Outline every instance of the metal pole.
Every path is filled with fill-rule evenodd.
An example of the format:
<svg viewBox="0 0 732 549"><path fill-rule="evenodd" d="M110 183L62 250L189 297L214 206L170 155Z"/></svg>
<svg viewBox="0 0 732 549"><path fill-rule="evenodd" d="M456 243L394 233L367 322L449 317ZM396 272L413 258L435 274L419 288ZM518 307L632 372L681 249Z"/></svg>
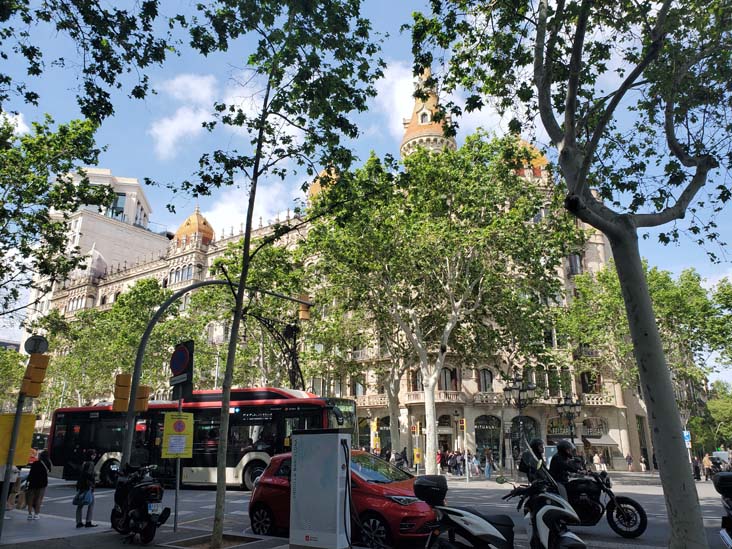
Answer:
<svg viewBox="0 0 732 549"><path fill-rule="evenodd" d="M468 463L468 458L467 443L466 446L464 456L465 456L464 460L466 465L466 484L469 484L470 478L470 468L472 464L473 463Z"/></svg>
<svg viewBox="0 0 732 549"><path fill-rule="evenodd" d="M174 527L173 525L174 532L177 532L178 524L179 493L180 487L181 468L180 467L180 456L176 460L176 485L175 489L174 512ZM182 397L178 401L178 413L182 413Z"/></svg>
<svg viewBox="0 0 732 549"><path fill-rule="evenodd" d="M20 392L18 398L7 457L4 474L1 494L2 502L2 508L0 511L0 539L2 539L2 534L5 514L10 487L10 480L14 459L20 424L25 397L24 393Z"/></svg>
<svg viewBox="0 0 732 549"><path fill-rule="evenodd" d="M218 389L219 366L219 359L220 357L218 348L217 346L216 359L215 372L214 389Z"/></svg>

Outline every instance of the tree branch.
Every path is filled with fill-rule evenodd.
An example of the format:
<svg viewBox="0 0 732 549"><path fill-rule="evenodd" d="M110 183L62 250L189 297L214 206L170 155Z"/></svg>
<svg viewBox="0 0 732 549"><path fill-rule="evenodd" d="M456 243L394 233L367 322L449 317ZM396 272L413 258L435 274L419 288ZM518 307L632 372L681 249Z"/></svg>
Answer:
<svg viewBox="0 0 732 549"><path fill-rule="evenodd" d="M539 7L539 16L537 24L537 33L534 54L534 83L537 88L539 110L542 122L553 144L557 145L563 141L564 135L554 115L551 100L551 64L553 60L553 48L556 38L555 33L551 36L547 47L546 58L544 58L544 47L546 36L547 24L548 0L541 0ZM560 0L557 9L563 8L564 2Z"/></svg>
<svg viewBox="0 0 732 549"><path fill-rule="evenodd" d="M592 3L592 0L583 0L580 10L579 18L576 24L576 30L572 46L569 68L569 74L567 90L565 100L564 145L572 147L576 144L576 117L577 97L582 64L582 57L584 46L586 29Z"/></svg>

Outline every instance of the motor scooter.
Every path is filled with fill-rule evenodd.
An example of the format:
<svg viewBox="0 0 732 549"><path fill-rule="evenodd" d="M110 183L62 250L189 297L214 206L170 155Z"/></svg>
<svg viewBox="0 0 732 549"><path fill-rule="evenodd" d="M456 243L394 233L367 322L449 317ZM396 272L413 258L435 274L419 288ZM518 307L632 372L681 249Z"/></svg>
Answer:
<svg viewBox="0 0 732 549"><path fill-rule="evenodd" d="M512 549L514 540L513 521L509 516L501 514L488 514L469 507L445 506L445 497L448 490L446 478L441 475L425 475L417 478L414 483L414 495L432 507L437 519L437 526L433 528L425 544L425 548L454 549Z"/></svg>
<svg viewBox="0 0 732 549"><path fill-rule="evenodd" d="M721 472L714 475L712 478L715 489L721 495L725 514L722 518L721 523L721 529L719 533L721 539L727 549L732 549L732 472Z"/></svg>
<svg viewBox="0 0 732 549"><path fill-rule="evenodd" d="M118 478L114 496L114 507L111 513L110 521L113 528L120 533L126 535L131 540L138 534L142 544L148 544L154 539L157 528L164 524L170 516L171 511L169 507L160 510L164 492L161 482L150 475L157 466L149 465L138 469L128 466Z"/></svg>

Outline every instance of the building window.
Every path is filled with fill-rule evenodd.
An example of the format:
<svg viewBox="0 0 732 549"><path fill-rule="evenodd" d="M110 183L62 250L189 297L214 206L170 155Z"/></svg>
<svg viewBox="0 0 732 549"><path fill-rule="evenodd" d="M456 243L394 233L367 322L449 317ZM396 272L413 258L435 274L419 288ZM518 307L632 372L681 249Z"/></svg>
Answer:
<svg viewBox="0 0 732 549"><path fill-rule="evenodd" d="M457 391L456 382L454 371L448 368L442 368L439 378L439 389L447 391Z"/></svg>
<svg viewBox="0 0 732 549"><path fill-rule="evenodd" d="M491 371L487 369L481 369L479 372L479 391L484 392L493 392L493 375Z"/></svg>
<svg viewBox="0 0 732 549"><path fill-rule="evenodd" d="M438 419L438 427L451 427L452 425L452 419L450 415L440 415Z"/></svg>
<svg viewBox="0 0 732 549"><path fill-rule="evenodd" d="M192 279L193 275L193 265L188 265L187 272L187 278L188 280Z"/></svg>
<svg viewBox="0 0 732 549"><path fill-rule="evenodd" d="M422 112L420 116L420 123L423 124L427 124L429 121L429 116L426 112Z"/></svg>
<svg viewBox="0 0 732 549"><path fill-rule="evenodd" d="M580 254L575 254L569 255L569 265L570 275L577 275L582 274L583 270L582 269L582 258Z"/></svg>
<svg viewBox="0 0 732 549"><path fill-rule="evenodd" d="M420 391L424 391L423 380L421 370L418 369L411 372L411 390L415 392Z"/></svg>
<svg viewBox="0 0 732 549"><path fill-rule="evenodd" d="M360 380L356 379L355 379L353 380L352 381L352 385L351 392L353 396L363 396L365 393L365 388L363 384Z"/></svg>
<svg viewBox="0 0 732 549"><path fill-rule="evenodd" d="M111 206L106 210L106 216L116 219L123 220L124 216L124 212L126 197L125 193L116 193L116 196Z"/></svg>
<svg viewBox="0 0 732 549"><path fill-rule="evenodd" d="M107 301L107 296L105 295L103 295L100 300L100 305L105 305Z"/></svg>
<svg viewBox="0 0 732 549"><path fill-rule="evenodd" d="M591 372L584 372L580 374L580 380L582 388L582 393L595 394L599 394L601 385L601 375Z"/></svg>

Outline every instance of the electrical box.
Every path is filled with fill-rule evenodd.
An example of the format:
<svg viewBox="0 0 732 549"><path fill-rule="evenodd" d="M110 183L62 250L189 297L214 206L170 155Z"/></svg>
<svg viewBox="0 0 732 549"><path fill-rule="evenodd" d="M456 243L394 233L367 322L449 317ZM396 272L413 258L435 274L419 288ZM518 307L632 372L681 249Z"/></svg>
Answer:
<svg viewBox="0 0 732 549"><path fill-rule="evenodd" d="M290 549L319 548L324 549L347 549L352 536L350 520L350 467L351 429L294 430L292 438L291 491L290 512L290 532L289 545Z"/></svg>

